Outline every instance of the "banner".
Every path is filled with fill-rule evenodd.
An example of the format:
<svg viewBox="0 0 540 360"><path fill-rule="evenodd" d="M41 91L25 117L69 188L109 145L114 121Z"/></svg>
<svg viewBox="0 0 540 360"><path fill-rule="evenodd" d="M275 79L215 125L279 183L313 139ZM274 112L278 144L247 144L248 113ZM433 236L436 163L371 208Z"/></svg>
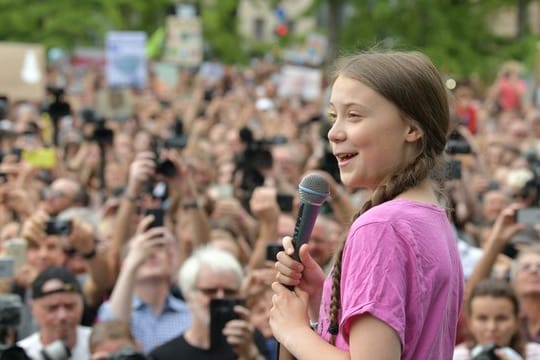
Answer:
<svg viewBox="0 0 540 360"><path fill-rule="evenodd" d="M36 44L29 44L0 42L0 59L2 59L2 66L0 66L0 95L4 95L8 97L10 102L21 100L36 101L43 101L45 97L45 52L43 46Z"/></svg>
<svg viewBox="0 0 540 360"><path fill-rule="evenodd" d="M279 96L288 98L295 97L309 101L317 99L321 95L322 81L322 71L318 69L300 66L290 65L286 65L282 67L280 79L281 79L278 91Z"/></svg>
<svg viewBox="0 0 540 360"><path fill-rule="evenodd" d="M143 32L118 32L115 31L107 33L106 40L106 73L107 85L110 87L128 87L145 88L147 74L145 49L146 43L146 34Z"/></svg>
<svg viewBox="0 0 540 360"><path fill-rule="evenodd" d="M181 18L170 16L167 19L167 37L164 55L162 60L168 62L173 62L177 64L189 67L194 67L199 66L203 58L202 24L200 18Z"/></svg>

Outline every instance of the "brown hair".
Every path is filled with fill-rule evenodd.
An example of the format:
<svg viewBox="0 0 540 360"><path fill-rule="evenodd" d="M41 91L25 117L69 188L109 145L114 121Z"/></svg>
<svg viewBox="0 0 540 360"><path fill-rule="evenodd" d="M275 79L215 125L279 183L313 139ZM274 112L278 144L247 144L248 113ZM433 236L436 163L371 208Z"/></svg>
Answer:
<svg viewBox="0 0 540 360"><path fill-rule="evenodd" d="M412 162L394 170L374 190L370 198L364 204L353 220L360 216L370 208L392 199L406 190L414 187L430 176L435 169L440 170L442 162L442 154L445 148L450 116L447 91L436 68L426 56L418 52L370 51L347 57L337 62L336 77L341 76L356 80L368 86L394 104L400 111L403 117L413 121L424 131L419 143L418 155ZM338 317L341 304L340 289L342 258L345 241L343 241L337 253L337 258L332 274L332 287L330 307L330 343L334 343L339 330Z"/></svg>
<svg viewBox="0 0 540 360"><path fill-rule="evenodd" d="M519 301L513 289L510 284L503 280L493 279L486 279L476 284L472 291L471 295L467 304L467 311L470 318L472 315L471 308L473 300L478 297L484 297L501 298L509 300L512 304L513 308L513 313L519 320ZM525 343L520 331L518 329L511 338L509 346L516 351L524 358L525 353ZM467 345L471 348L475 346L477 342L473 341Z"/></svg>
<svg viewBox="0 0 540 360"><path fill-rule="evenodd" d="M124 339L132 342L135 347L136 341L131 332L129 325L123 321L119 320L110 320L95 324L92 328L91 333L89 339L89 348L91 353L95 352L96 347L106 340L117 340Z"/></svg>

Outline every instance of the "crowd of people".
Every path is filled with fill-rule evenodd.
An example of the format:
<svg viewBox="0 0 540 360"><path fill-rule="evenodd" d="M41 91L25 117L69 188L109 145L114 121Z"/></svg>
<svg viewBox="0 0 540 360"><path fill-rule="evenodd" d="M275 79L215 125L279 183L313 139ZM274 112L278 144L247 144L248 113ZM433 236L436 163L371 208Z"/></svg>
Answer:
<svg viewBox="0 0 540 360"><path fill-rule="evenodd" d="M64 351L74 359L119 359L118 355L155 359L276 359L276 329L284 345L296 321L315 320L320 337L351 353L359 348L348 345L351 338L361 342L363 326L379 330L387 349L398 349L402 359L429 355L428 346L411 343L411 335L420 343L440 343L440 348L452 348L453 359L472 359L478 352L492 352L501 359L540 359L540 212L535 212L540 200L540 113L516 63L503 64L495 82L482 89L473 81L458 81L456 89L444 89L435 69L427 66L430 77L415 94L407 91L408 73L428 65L418 58L373 58L362 64L361 57L342 67L336 82L329 73L316 100L279 96L281 65L270 59L258 59L248 67L222 66L218 77L186 69L179 73L176 87L167 90L153 73L146 88L129 90L133 105L130 116L105 117L97 111L98 93L107 87L102 69L86 69L80 91L73 91L71 68L51 66L48 70L48 97L41 102L4 100L0 125L0 260L14 268L0 279L2 293L19 295L21 315L16 334L7 337L35 359L48 351ZM315 223L308 248L300 254L312 280L290 261L290 240L299 206L298 184L307 173L317 173L328 182L330 195ZM375 112L372 107L347 108L359 98L369 104L387 102L411 122L401 129L380 123L363 134L354 135L356 123ZM411 247L394 246L406 231L424 232L422 245L428 252L416 263L394 261L401 257L411 260ZM363 175L343 170L360 149L368 148L364 166L379 167L376 174ZM412 298L391 298L387 289L397 287L396 281L407 283L415 293ZM309 299L309 306L300 307L275 280L284 285L298 285L298 299ZM413 218L417 228L400 224L377 228L372 223L399 218ZM376 301L347 293L360 286L372 288ZM432 289L434 308L426 302L427 280L452 287ZM374 272L345 277L355 266L366 266ZM460 314L456 335L424 324L452 327ZM288 306L310 313L300 319L285 311ZM432 193L424 180L433 176L441 191ZM392 305L415 306L402 313L389 313ZM443 233L453 244L429 242ZM358 60L360 68L375 65L369 75L354 68ZM425 310L429 318L423 324L416 315ZM376 268L383 263L390 268L385 276ZM381 307L351 302L353 297L368 304L382 302ZM291 348L299 360L310 356ZM366 312L372 315L359 322L357 315ZM451 298L443 307L440 296ZM354 313L336 312L354 307ZM387 88L381 84L390 75Z"/></svg>

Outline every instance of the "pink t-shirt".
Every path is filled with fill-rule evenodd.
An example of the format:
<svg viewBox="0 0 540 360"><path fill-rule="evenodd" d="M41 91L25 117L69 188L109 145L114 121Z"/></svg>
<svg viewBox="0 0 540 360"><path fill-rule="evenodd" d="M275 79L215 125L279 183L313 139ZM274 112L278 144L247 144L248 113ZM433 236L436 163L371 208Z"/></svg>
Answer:
<svg viewBox="0 0 540 360"><path fill-rule="evenodd" d="M336 346L344 350L349 350L349 334L353 317L368 313L392 327L399 336L402 346L402 359L451 359L455 343L457 321L463 297L463 273L453 232L443 209L434 205L400 199L396 199L372 208L356 220L351 227L343 254L341 285L341 308L339 318L339 334L336 340ZM331 274L325 281L319 319L318 333L328 341L329 312L331 281Z"/></svg>

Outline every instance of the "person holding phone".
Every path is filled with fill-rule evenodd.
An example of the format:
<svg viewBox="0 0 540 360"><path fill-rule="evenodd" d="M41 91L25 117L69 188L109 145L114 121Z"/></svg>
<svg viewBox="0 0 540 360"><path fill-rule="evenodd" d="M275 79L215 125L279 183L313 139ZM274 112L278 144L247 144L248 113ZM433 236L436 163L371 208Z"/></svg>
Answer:
<svg viewBox="0 0 540 360"><path fill-rule="evenodd" d="M133 238L129 240L128 251L123 261L120 272L109 301L102 304L98 312L98 321L117 319L129 324L136 340L140 342L145 353L149 352L157 346L171 339L185 331L191 323L192 317L185 303L171 294L171 287L173 275L177 268L178 250L177 241L169 230L165 227L151 227L151 223L155 220L152 216L146 216L140 222Z"/></svg>
<svg viewBox="0 0 540 360"><path fill-rule="evenodd" d="M269 359L264 339L261 335L249 321L250 313L246 307L240 304L240 292L244 275L242 267L236 258L227 251L211 246L204 246L195 251L184 263L179 274L179 285L186 300L193 318L191 325L185 332L153 350L149 355L150 359L157 360L190 359L256 360Z"/></svg>
<svg viewBox="0 0 540 360"><path fill-rule="evenodd" d="M274 292L270 323L274 334L284 349L298 359L448 359L452 356L463 292L463 274L454 234L444 207L440 205L432 173L441 165L449 127L449 107L446 89L436 68L426 56L418 52L368 51L339 60L329 102L329 119L332 124L328 136L332 151L337 160L343 185L351 189L371 189L371 195L358 212L345 240L340 245L332 272L326 279L322 270L309 253L309 244L302 245L299 251L301 263L292 259L294 248L290 236L283 239L285 251L278 254L278 281L271 284Z"/></svg>

